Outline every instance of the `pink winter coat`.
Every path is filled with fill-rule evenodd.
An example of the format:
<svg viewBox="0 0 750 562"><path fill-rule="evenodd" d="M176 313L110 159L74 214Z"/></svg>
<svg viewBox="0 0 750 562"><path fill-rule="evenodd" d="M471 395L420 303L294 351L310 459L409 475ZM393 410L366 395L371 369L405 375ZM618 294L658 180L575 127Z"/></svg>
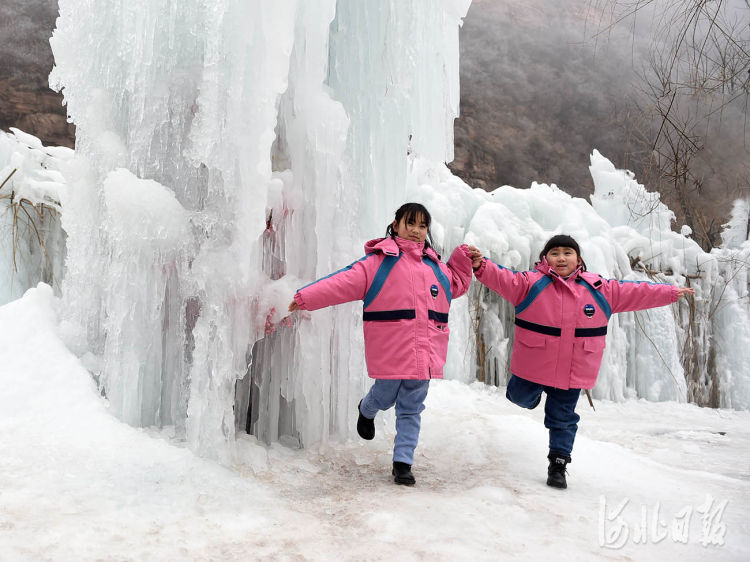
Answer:
<svg viewBox="0 0 750 562"><path fill-rule="evenodd" d="M678 288L672 285L605 279L596 274L582 272L580 268L566 279L561 278L543 258L534 271L516 272L485 259L475 274L478 280L515 306L515 339L511 360L511 373L526 380L561 389L577 388L590 389L595 385L604 351L608 320L612 313L638 310L667 305L678 300Z"/></svg>
<svg viewBox="0 0 750 562"><path fill-rule="evenodd" d="M395 237L371 240L365 246L366 256L343 269L301 288L293 297L300 309L313 310L355 300L363 300L363 325L367 368L369 377L379 379L419 379L442 378L449 336L448 315L451 299L463 295L468 289L472 276L472 263L468 246L457 246L446 266L432 248L424 249L424 244Z"/></svg>

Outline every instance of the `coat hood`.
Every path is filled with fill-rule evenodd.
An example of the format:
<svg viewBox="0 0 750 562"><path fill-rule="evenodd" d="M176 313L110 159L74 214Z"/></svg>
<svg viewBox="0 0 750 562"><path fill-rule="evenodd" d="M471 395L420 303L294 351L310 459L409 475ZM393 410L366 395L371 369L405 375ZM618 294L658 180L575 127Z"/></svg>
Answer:
<svg viewBox="0 0 750 562"><path fill-rule="evenodd" d="M368 241L365 245L364 248L366 254L377 253L381 253L385 255L393 255L397 256L400 252L409 253L419 253L430 258L433 261L437 263L440 259L440 255L430 247L425 248L424 242L420 243L394 236L394 237L379 238Z"/></svg>
<svg viewBox="0 0 750 562"><path fill-rule="evenodd" d="M535 263L535 270L543 274L562 279L554 270L551 266L546 259L546 257L542 257L542 260ZM575 279L580 276L583 272L582 266L580 265L565 279Z"/></svg>

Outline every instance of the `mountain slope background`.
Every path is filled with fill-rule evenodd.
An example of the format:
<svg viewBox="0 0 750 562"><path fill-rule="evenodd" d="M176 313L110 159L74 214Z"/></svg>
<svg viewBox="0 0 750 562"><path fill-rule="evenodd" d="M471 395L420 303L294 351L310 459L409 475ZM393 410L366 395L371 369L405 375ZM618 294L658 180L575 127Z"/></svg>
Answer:
<svg viewBox="0 0 750 562"><path fill-rule="evenodd" d="M676 193L672 182L656 169L653 145L663 123L654 106L666 100L653 95L654 67L668 59L670 46L665 37L671 23L661 10L681 2L661 3L637 3L646 6L613 27L609 24L635 2L613 2L609 0L533 0L529 3L516 0L474 0L461 30L461 117L455 122L455 160L449 167L470 185L489 189L505 184L527 188L533 181L556 184L571 195L587 197L594 188L588 171L589 155L595 147L620 168L631 170L650 191L660 191L663 200L677 215L676 229L686 222L703 236L699 241L705 249L721 243L720 232L735 199L750 196L750 161L747 101L750 34L750 8L745 0L725 1L727 20L731 21L746 53L737 63L739 79L744 80L745 93L718 111L721 99L704 91L682 98L682 107L670 117L688 122L701 147L691 161L692 178L681 195ZM698 118L711 113L709 120Z"/></svg>

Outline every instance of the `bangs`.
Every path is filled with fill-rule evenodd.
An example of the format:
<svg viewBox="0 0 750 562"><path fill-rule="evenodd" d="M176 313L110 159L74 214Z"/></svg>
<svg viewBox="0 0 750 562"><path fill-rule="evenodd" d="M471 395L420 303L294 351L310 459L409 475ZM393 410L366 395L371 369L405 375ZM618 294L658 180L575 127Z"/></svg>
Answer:
<svg viewBox="0 0 750 562"><path fill-rule="evenodd" d="M411 203L404 206L405 208L402 216L405 221L418 223L421 219L429 229L431 222L431 217L429 213L421 204L415 203Z"/></svg>

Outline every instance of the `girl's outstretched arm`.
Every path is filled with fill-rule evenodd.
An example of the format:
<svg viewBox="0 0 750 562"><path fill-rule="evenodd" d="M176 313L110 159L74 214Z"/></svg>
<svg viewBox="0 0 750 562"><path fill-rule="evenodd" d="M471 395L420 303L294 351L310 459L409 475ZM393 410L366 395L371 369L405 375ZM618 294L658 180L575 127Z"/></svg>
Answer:
<svg viewBox="0 0 750 562"><path fill-rule="evenodd" d="M455 248L446 264L451 273L451 293L453 298L457 298L468 292L472 277L472 260L477 253L481 259L481 254L476 247L463 244Z"/></svg>
<svg viewBox="0 0 750 562"><path fill-rule="evenodd" d="M520 303L528 292L531 283L526 272L518 272L496 264L491 260L487 258L482 258L478 266L474 268L474 274L479 281L486 286L514 305Z"/></svg>
<svg viewBox="0 0 750 562"><path fill-rule="evenodd" d="M613 312L619 312L641 310L663 306L676 302L681 297L695 294L694 289L687 287L678 287L670 284L633 281L622 281L614 279L602 279L604 292Z"/></svg>
<svg viewBox="0 0 750 562"><path fill-rule="evenodd" d="M289 311L300 310L315 310L329 306L364 299L368 283L368 268L370 260L374 264L377 260L375 254L368 255L342 269L309 284L298 290L289 306Z"/></svg>

